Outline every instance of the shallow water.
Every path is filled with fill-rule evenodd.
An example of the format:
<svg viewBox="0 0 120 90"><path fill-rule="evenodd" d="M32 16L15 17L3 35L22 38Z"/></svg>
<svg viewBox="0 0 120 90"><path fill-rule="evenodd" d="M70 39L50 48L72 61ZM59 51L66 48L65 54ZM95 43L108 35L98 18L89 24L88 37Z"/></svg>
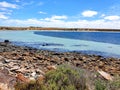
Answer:
<svg viewBox="0 0 120 90"><path fill-rule="evenodd" d="M110 33L106 32L70 32L52 31L0 31L0 39L3 40L8 39L14 43L15 44L22 46L28 46L40 49L50 50L55 51L65 52L66 51L76 51L90 54L94 54L111 57L120 57L120 34L118 31L117 33L111 32Z"/></svg>

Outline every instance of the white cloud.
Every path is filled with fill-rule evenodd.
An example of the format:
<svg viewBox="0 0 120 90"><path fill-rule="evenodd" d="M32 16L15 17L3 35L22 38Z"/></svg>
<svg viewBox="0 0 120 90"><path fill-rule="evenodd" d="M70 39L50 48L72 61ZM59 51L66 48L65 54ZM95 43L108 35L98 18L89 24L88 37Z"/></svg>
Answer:
<svg viewBox="0 0 120 90"><path fill-rule="evenodd" d="M5 1L1 2L0 3L0 7L5 8L17 8L17 5L15 4L9 3Z"/></svg>
<svg viewBox="0 0 120 90"><path fill-rule="evenodd" d="M83 11L82 14L84 17L92 17L98 14L98 12L97 11L87 10L85 11Z"/></svg>
<svg viewBox="0 0 120 90"><path fill-rule="evenodd" d="M45 12L41 11L38 13L43 14L48 14Z"/></svg>
<svg viewBox="0 0 120 90"><path fill-rule="evenodd" d="M31 5L35 2L33 1L29 1L31 2L22 2L22 4L20 5L24 6Z"/></svg>
<svg viewBox="0 0 120 90"><path fill-rule="evenodd" d="M64 15L60 16L55 15L49 18L42 19L42 20L49 21L59 21L67 19L68 17Z"/></svg>
<svg viewBox="0 0 120 90"><path fill-rule="evenodd" d="M4 1L0 2L0 12L1 10L0 15L0 19L8 19L8 16L5 15L11 15L13 10L11 9L15 9L18 8L18 5L6 2L7 1Z"/></svg>
<svg viewBox="0 0 120 90"><path fill-rule="evenodd" d="M88 21L90 20L85 20L71 21L65 21L63 20L59 21L55 20L57 21L53 20L55 21L50 21L35 19L20 20L12 19L5 19L7 20L2 20L0 23L0 25L16 26L33 26L48 27L61 27L76 28L105 28L116 29L120 29L120 23L119 19L118 21L107 21L103 19L99 20L95 20L91 21L92 20Z"/></svg>
<svg viewBox="0 0 120 90"><path fill-rule="evenodd" d="M104 19L109 20L119 20L120 18L120 16L115 15L113 16L108 16L104 17Z"/></svg>
<svg viewBox="0 0 120 90"><path fill-rule="evenodd" d="M11 15L13 11L8 9L0 8L1 11L0 14L4 14Z"/></svg>
<svg viewBox="0 0 120 90"><path fill-rule="evenodd" d="M102 14L101 17L105 17L105 14Z"/></svg>
<svg viewBox="0 0 120 90"><path fill-rule="evenodd" d="M67 16L63 15L61 16L57 16L55 15L50 18L55 19L67 19Z"/></svg>
<svg viewBox="0 0 120 90"><path fill-rule="evenodd" d="M8 19L8 17L3 14L0 13L0 19Z"/></svg>

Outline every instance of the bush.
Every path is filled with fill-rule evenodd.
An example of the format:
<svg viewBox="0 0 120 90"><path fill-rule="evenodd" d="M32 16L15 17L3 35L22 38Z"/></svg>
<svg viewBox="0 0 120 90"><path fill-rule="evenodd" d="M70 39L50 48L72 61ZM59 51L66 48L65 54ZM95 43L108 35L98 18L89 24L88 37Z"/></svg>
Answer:
<svg viewBox="0 0 120 90"><path fill-rule="evenodd" d="M32 81L29 83L20 83L18 82L15 86L15 90L120 90L120 77L118 76L114 79L116 80L110 81L104 80L103 78L99 77L99 74L97 73L91 73L84 70L82 70L79 68L74 67L72 66L66 65L62 65L60 66L55 70L49 71L45 76L45 80L41 82L42 81Z"/></svg>
<svg viewBox="0 0 120 90"><path fill-rule="evenodd" d="M86 79L83 74L78 72L77 69L74 68L70 66L61 65L63 66L60 66L57 70L51 71L46 74L46 83L48 84L48 88L51 90L85 90L87 88L86 85Z"/></svg>
<svg viewBox="0 0 120 90"><path fill-rule="evenodd" d="M43 84L38 82L39 81L31 81L28 83L20 83L18 82L15 86L15 90L49 90L47 89L46 88Z"/></svg>
<svg viewBox="0 0 120 90"><path fill-rule="evenodd" d="M97 80L95 83L95 90L105 90L106 88L104 84L101 80Z"/></svg>

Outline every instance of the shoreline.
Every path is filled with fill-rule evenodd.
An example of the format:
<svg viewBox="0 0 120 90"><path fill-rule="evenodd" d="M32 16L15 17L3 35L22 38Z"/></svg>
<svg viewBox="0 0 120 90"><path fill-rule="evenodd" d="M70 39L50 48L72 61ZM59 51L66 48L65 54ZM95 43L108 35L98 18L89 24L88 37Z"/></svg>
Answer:
<svg viewBox="0 0 120 90"><path fill-rule="evenodd" d="M52 80L55 82L54 78L57 77L61 80L61 76L65 78L65 79L67 78L63 76L67 74L68 76L67 75L68 80L73 80L74 78L75 82L78 81L80 86L84 79L85 82L85 86L91 88L91 87L95 88L97 83L96 80L98 81L99 79L102 80L100 83L102 84L103 82L104 81L108 87L112 85L114 86L119 84L120 70L120 59L116 58L106 58L101 56L95 55L89 55L76 52L69 52L61 53L52 51L44 50L40 50L33 48L20 46L14 45L8 40L4 40L4 42L0 42L0 89L3 90L18 90L17 88L21 88L19 90L23 90L23 88L27 88L24 90L29 90L27 89L32 88L31 85L32 85L36 86L33 88L38 88L37 90L41 88L41 84L42 85L47 88L45 89L40 89L43 90L48 90L48 84L50 88L51 84L52 83L46 83L50 81L48 80ZM56 86L58 87L59 85L60 84L56 82ZM107 84L109 83L108 82L112 83L114 84ZM94 89L88 89L91 90L96 90ZM119 88L119 86L115 87L118 88ZM76 89L74 90L78 90L80 89ZM72 74L74 77L71 76ZM64 84L63 80L62 83ZM78 76L78 77L76 76L77 74ZM113 83L116 82L115 84ZM24 86L26 87L21 87ZM70 77L69 76L70 73ZM52 74L52 78L51 76ZM81 77L82 75L82 79Z"/></svg>
<svg viewBox="0 0 120 90"><path fill-rule="evenodd" d="M95 31L106 32L104 31L109 32L120 32L120 29L115 28L117 29L113 28L115 29L105 28L68 28L54 27L37 27L33 26L25 27L16 27L4 26L0 26L0 30L41 30L39 31L43 30L46 31L44 30L52 31L50 30L55 30L62 31L60 30L67 31L85 31L90 32L88 31L93 32Z"/></svg>
<svg viewBox="0 0 120 90"><path fill-rule="evenodd" d="M0 42L0 56L5 59L8 59L3 62L2 60L1 64L4 69L4 67L8 69L12 74L16 73L21 72L25 75L25 73L31 73L28 71L35 71L38 70L38 74L39 73L42 72L45 72L47 70L47 66L55 66L63 64L69 64L74 66L77 67L91 71L103 70L104 71L111 74L112 75L116 75L116 74L120 75L120 59L116 58L107 58L97 55L89 55L76 52L67 52L63 53L51 51L45 50L40 50L28 47L17 46L12 44L9 42ZM42 70L40 72L38 69ZM19 65L18 63L19 61ZM26 65L26 69L25 67ZM28 70L27 69L28 67Z"/></svg>

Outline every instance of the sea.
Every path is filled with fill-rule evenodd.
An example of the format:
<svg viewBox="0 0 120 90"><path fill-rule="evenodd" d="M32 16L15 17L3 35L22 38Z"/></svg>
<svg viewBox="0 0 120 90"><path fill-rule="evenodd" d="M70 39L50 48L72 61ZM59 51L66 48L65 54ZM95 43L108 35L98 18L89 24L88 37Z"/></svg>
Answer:
<svg viewBox="0 0 120 90"><path fill-rule="evenodd" d="M78 31L56 31L58 30L49 31L45 30L47 31L29 30L19 30L14 31L10 30L11 31L4 30L2 31L0 31L0 41L9 40L14 44L20 46L24 46L31 47L44 50L48 50L58 52L79 52L81 53L93 55L93 54L98 55L100 55L106 57L111 57L120 58L120 32L98 32Z"/></svg>

